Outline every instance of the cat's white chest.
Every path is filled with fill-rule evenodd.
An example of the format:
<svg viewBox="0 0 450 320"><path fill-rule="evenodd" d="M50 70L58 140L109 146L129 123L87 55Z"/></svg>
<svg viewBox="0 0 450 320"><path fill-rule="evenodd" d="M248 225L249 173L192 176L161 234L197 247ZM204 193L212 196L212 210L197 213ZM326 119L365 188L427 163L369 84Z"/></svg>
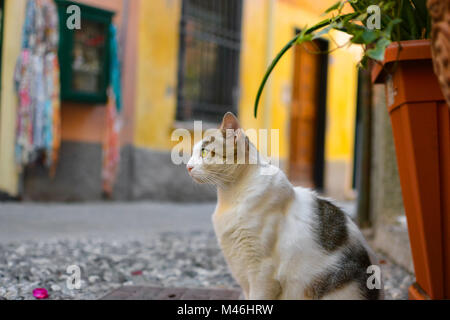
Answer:
<svg viewBox="0 0 450 320"><path fill-rule="evenodd" d="M249 278L252 274L252 270L257 270L264 254L264 249L260 241L260 230L258 230L258 225L242 218L237 212L223 212L222 213L213 215L213 221L214 229L222 251L233 275L243 289L246 296L248 296L249 286Z"/></svg>

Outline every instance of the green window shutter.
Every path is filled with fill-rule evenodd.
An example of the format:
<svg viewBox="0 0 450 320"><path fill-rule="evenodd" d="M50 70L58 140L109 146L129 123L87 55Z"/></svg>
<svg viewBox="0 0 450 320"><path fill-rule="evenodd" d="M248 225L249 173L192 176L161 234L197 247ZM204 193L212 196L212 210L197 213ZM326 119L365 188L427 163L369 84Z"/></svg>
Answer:
<svg viewBox="0 0 450 320"><path fill-rule="evenodd" d="M59 56L61 84L61 100L94 104L103 104L107 102L107 89L109 84L110 64L110 38L109 27L112 22L113 12L67 0L55 0L58 6L60 29ZM72 5L76 5L80 8L81 16L81 28L72 30L67 27L67 20L72 15L67 13L67 8Z"/></svg>

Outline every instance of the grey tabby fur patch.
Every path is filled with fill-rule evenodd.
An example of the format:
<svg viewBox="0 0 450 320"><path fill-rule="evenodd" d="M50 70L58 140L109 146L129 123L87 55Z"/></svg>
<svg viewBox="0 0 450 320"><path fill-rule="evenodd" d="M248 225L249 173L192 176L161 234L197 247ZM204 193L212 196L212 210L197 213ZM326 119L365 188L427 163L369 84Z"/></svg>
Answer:
<svg viewBox="0 0 450 320"><path fill-rule="evenodd" d="M316 198L317 212L317 220L313 227L316 236L316 240L321 247L328 252L334 251L346 243L348 236L345 213L340 209L330 202L321 198Z"/></svg>
<svg viewBox="0 0 450 320"><path fill-rule="evenodd" d="M353 244L344 247L338 262L335 266L331 267L314 278L310 284L305 290L305 294L308 298L315 299L321 299L326 295L334 291L342 288L346 285L352 283L357 283L359 287L361 295L364 299L373 300L379 299L380 295L380 289L369 289L367 285L367 279L371 275L367 273L367 269L371 264L370 259L366 250L361 244Z"/></svg>

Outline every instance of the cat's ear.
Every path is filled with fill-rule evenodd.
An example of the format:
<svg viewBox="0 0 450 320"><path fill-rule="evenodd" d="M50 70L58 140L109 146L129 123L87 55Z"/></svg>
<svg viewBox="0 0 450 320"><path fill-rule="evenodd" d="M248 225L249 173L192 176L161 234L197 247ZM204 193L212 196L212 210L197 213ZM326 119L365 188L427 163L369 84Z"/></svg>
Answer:
<svg viewBox="0 0 450 320"><path fill-rule="evenodd" d="M241 128L240 128L236 130L235 133L234 138L235 136L235 144L238 141L242 141L244 138L247 144L248 140L248 138L245 134L244 130Z"/></svg>
<svg viewBox="0 0 450 320"><path fill-rule="evenodd" d="M234 144L237 145L242 145L244 146L246 151L248 151L249 145L249 139L245 134L243 129L241 128L240 128L235 132L234 139Z"/></svg>
<svg viewBox="0 0 450 320"><path fill-rule="evenodd" d="M227 112L224 116L220 128L221 130L225 130L229 129L238 130L240 127L238 120L234 114L230 112Z"/></svg>

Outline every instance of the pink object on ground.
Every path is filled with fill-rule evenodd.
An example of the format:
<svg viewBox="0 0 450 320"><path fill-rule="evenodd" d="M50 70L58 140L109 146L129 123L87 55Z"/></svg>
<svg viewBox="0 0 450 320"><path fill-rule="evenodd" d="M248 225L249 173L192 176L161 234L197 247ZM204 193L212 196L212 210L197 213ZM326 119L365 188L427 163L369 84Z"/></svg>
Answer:
<svg viewBox="0 0 450 320"><path fill-rule="evenodd" d="M33 296L37 299L44 299L48 298L48 291L44 288L37 288L33 290Z"/></svg>

